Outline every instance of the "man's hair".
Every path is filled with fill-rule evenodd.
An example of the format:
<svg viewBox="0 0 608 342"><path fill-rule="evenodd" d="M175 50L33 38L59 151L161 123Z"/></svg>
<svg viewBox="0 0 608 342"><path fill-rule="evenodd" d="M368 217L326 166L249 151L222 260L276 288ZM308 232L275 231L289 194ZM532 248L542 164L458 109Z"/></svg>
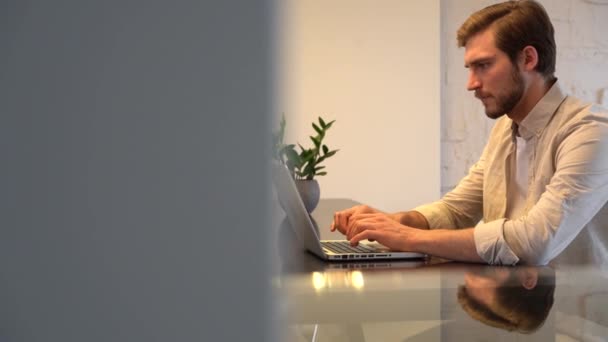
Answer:
<svg viewBox="0 0 608 342"><path fill-rule="evenodd" d="M471 37L489 28L493 28L496 47L506 53L514 65L519 54L525 46L533 46L537 51L539 59L536 69L547 80L554 80L556 57L556 47L554 37L554 28L543 6L535 1L531 0L523 0L519 1L509 1L489 6L472 14L461 26L457 33L458 46L463 48Z"/></svg>
<svg viewBox="0 0 608 342"><path fill-rule="evenodd" d="M555 270L546 267L539 269L537 284L533 289L527 289L522 286L519 279L515 275L515 269L510 275L508 280L496 289L496 299L489 307L481 303L468 294L466 287L459 285L457 296L463 310L473 318L487 325L509 331L516 331L522 333L532 333L541 327L545 321L553 305L555 285Z"/></svg>

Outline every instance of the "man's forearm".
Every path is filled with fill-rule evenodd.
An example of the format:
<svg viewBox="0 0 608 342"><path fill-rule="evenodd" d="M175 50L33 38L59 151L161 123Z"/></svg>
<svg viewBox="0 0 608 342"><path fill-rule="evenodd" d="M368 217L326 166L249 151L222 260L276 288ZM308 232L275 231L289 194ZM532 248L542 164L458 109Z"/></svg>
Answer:
<svg viewBox="0 0 608 342"><path fill-rule="evenodd" d="M459 261L476 262L484 263L485 261L478 255L475 244L474 237L474 228L469 228L456 230L450 229L436 229L416 232L412 238L411 244L414 248L416 252L432 255L447 259Z"/></svg>
<svg viewBox="0 0 608 342"><path fill-rule="evenodd" d="M429 229L429 224L425 217L420 213L416 211L409 211L405 212L398 212L390 215L390 217L401 224L411 227L422 229Z"/></svg>

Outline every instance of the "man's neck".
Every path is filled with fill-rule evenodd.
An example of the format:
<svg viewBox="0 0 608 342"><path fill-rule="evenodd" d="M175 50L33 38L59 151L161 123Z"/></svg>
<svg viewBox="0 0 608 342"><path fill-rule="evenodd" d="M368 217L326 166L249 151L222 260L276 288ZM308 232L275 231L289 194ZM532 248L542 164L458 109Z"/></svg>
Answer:
<svg viewBox="0 0 608 342"><path fill-rule="evenodd" d="M554 81L547 81L544 77L539 74L536 74L531 76L530 80L519 103L513 108L512 112L507 115L519 125L523 120L548 91L554 83Z"/></svg>

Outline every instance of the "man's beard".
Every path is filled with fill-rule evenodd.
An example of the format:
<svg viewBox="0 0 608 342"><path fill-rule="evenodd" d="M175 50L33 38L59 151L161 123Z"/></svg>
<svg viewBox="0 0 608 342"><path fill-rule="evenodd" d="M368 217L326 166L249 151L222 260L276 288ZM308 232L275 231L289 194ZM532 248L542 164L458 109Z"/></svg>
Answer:
<svg viewBox="0 0 608 342"><path fill-rule="evenodd" d="M487 116L492 119L500 118L503 115L511 112L521 99L523 95L525 87L523 79L517 67L513 66L511 77L511 84L507 87L508 91L506 94L498 94L494 97L496 104L496 108L492 109L487 106L485 107Z"/></svg>

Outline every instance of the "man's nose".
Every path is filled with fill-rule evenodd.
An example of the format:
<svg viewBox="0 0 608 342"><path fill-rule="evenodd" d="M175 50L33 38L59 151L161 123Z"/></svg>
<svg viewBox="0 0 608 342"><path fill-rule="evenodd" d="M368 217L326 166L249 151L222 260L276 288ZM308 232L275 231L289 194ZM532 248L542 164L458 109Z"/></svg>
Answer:
<svg viewBox="0 0 608 342"><path fill-rule="evenodd" d="M477 89L480 88L481 84L481 83L478 77L472 72L470 72L469 75L469 77L467 85L467 90L472 91Z"/></svg>

